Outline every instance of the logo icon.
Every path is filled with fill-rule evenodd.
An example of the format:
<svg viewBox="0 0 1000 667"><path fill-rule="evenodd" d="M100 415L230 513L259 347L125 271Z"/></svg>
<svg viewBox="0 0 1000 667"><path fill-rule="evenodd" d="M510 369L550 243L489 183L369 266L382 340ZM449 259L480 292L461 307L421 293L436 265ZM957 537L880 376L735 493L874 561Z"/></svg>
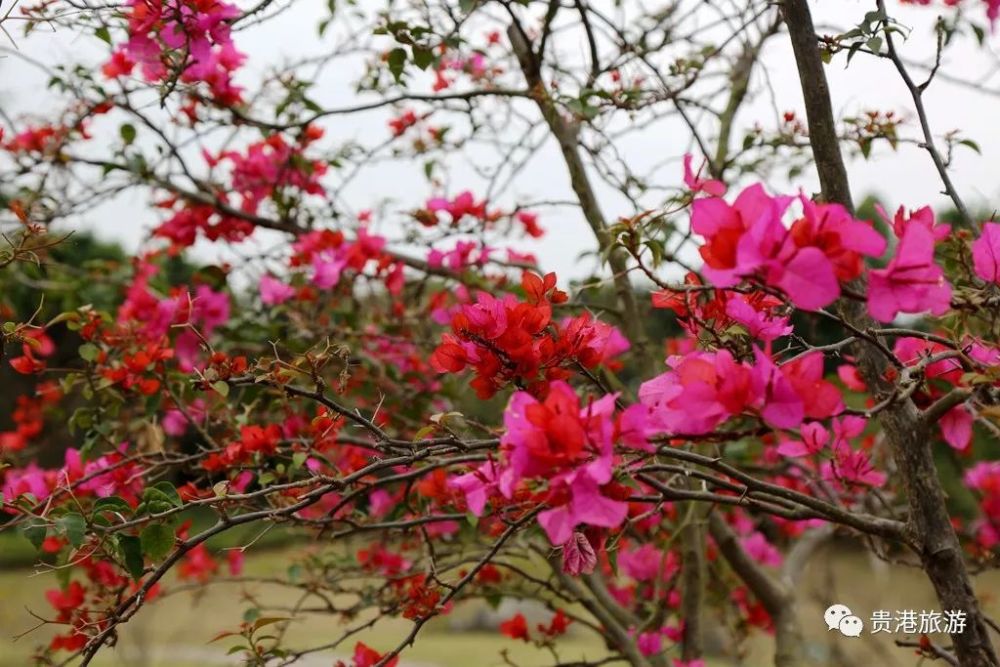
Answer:
<svg viewBox="0 0 1000 667"><path fill-rule="evenodd" d="M824 613L824 620L827 624L828 630L837 630L847 637L860 637L863 631L864 626L863 622L859 617L854 615L850 609L845 605L841 604L834 604L827 609Z"/></svg>

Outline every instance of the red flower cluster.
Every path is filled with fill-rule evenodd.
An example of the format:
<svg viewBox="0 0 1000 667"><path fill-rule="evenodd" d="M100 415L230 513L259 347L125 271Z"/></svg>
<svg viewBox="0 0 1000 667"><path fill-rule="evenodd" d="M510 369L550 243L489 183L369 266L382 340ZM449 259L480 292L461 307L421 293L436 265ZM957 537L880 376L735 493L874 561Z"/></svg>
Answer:
<svg viewBox="0 0 1000 667"><path fill-rule="evenodd" d="M361 642L357 642L350 667L373 667L379 664L384 655L378 652ZM384 664L383 667L396 667L399 659L397 655ZM335 667L349 667L346 663L338 660Z"/></svg>
<svg viewBox="0 0 1000 667"><path fill-rule="evenodd" d="M8 452L17 451L24 448L30 440L36 437L42 432L44 425L43 410L47 407L57 404L62 398L62 393L57 384L50 382L41 383L36 389L34 396L21 395L16 398L15 408L10 416L16 428L6 431L0 431L0 452Z"/></svg>
<svg viewBox="0 0 1000 667"><path fill-rule="evenodd" d="M439 372L460 372L470 365L477 373L471 384L480 398L489 398L504 386L512 383L541 394L550 381L568 378L573 373L567 366L577 363L589 368L608 361L629 348L627 342L613 327L592 319L588 314L568 319L557 325L552 324L552 305L565 302L568 296L556 287L556 275L551 273L542 278L530 272L524 272L521 285L528 299L523 302L509 294L500 299L484 292L477 293L476 303L463 304L451 319L451 333L446 333L431 357L431 365Z"/></svg>
<svg viewBox="0 0 1000 667"><path fill-rule="evenodd" d="M275 424L265 426L251 425L241 427L239 439L229 443L222 453L213 452L206 457L202 463L202 467L208 471L221 472L252 460L255 454L259 454L264 457L273 455L276 451L282 435L281 428Z"/></svg>
<svg viewBox="0 0 1000 667"><path fill-rule="evenodd" d="M232 243L243 241L252 234L255 228L252 223L241 218L221 214L216 207L194 203L176 198L170 198L158 203L159 208L174 209L174 214L154 230L155 236L169 240L174 251L194 245L200 235L211 241L223 240ZM225 201L225 194L219 194L220 200Z"/></svg>

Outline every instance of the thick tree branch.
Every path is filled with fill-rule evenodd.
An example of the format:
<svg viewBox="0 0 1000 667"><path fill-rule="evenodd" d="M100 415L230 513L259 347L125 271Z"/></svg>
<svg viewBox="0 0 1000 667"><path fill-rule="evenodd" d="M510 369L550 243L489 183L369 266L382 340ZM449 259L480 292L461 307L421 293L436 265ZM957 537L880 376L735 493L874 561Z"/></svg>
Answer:
<svg viewBox="0 0 1000 667"><path fill-rule="evenodd" d="M891 403L879 417L907 495L910 511L908 525L923 565L944 609L965 611L969 622L965 632L952 635L956 655L962 667L995 667L1000 664L990 641L978 600L974 594L960 543L952 525L932 453L930 433L914 403L909 398ZM853 209L846 171L834 127L831 99L807 0L784 0L783 9L797 64L807 115L810 139L825 200ZM895 389L886 378L887 362L872 345L858 344L858 369L870 387L883 396L891 394ZM844 319L859 331L874 330L876 323L867 315L863 305L844 299L839 305ZM863 283L850 285L853 291L865 291Z"/></svg>

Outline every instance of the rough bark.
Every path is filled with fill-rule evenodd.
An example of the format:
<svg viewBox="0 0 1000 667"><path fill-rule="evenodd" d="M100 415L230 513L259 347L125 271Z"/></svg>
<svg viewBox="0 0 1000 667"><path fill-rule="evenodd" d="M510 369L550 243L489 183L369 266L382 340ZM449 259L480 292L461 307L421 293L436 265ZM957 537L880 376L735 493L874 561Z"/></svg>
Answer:
<svg viewBox="0 0 1000 667"><path fill-rule="evenodd" d="M989 637L986 623L973 589L960 544L952 525L932 454L930 425L910 399L896 400L879 415L880 424L890 448L907 497L909 509L908 532L943 609L966 611L968 622L965 632L951 635L956 656L962 667L996 667L1000 664ZM848 180L835 129L830 93L807 0L783 0L783 10L797 65L804 99L811 144L824 198L854 210ZM866 382L882 399L892 394L894 386L884 378L889 362L874 345L862 342L856 349L859 371ZM863 332L878 326L866 313L864 304L844 299L837 307L847 323ZM864 293L864 283L852 285L853 291Z"/></svg>
<svg viewBox="0 0 1000 667"><path fill-rule="evenodd" d="M720 514L713 512L709 518L709 530L721 553L734 572L740 577L771 616L775 629L775 667L801 667L807 663L801 630L798 619L798 610L793 586L784 584L773 577L749 556L741 546L736 535Z"/></svg>

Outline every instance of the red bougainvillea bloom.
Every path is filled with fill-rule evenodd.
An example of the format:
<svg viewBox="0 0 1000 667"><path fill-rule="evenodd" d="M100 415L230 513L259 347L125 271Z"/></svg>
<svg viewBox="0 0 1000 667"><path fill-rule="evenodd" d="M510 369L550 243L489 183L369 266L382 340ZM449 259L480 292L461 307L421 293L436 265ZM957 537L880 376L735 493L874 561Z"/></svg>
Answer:
<svg viewBox="0 0 1000 667"><path fill-rule="evenodd" d="M540 395L544 393L549 382L570 377L579 364L590 369L599 364L607 364L628 349L628 341L613 327L593 319L587 314L565 319L555 327L551 326L552 305L566 301L566 294L557 289L555 273L543 278L526 271L522 277L522 288L528 297L525 303L509 294L500 299L486 292L477 292L475 303L461 303L451 318L452 333L446 333L431 357L431 365L439 372L459 372L470 366L476 370L471 384L480 398L489 398L507 384L514 383Z"/></svg>
<svg viewBox="0 0 1000 667"><path fill-rule="evenodd" d="M359 641L355 647L354 653L352 658L353 662L352 667L374 667L379 664L383 657L383 655ZM399 659L397 655L384 663L383 667L397 667Z"/></svg>
<svg viewBox="0 0 1000 667"><path fill-rule="evenodd" d="M516 615L500 624L499 628L501 633L513 639L520 639L526 641L530 641L530 637L526 619L522 613L517 613Z"/></svg>
<svg viewBox="0 0 1000 667"><path fill-rule="evenodd" d="M555 613L550 621L547 625L540 623L536 625L537 629L540 633L549 637L556 637L564 635L572 621L560 608Z"/></svg>

